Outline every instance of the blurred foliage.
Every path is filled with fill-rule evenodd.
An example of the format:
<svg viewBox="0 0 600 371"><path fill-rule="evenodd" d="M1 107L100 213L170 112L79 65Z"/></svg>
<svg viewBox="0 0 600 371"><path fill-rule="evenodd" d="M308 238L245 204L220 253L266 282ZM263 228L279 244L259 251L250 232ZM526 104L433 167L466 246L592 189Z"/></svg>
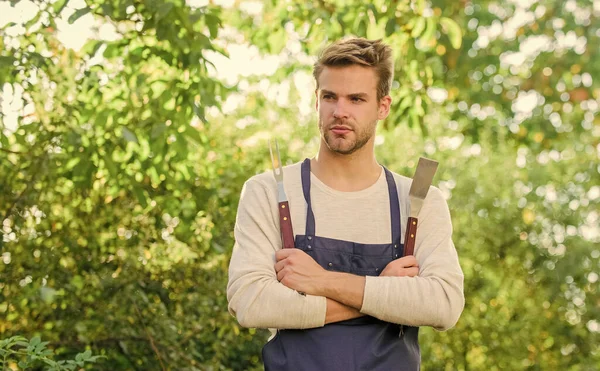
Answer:
<svg viewBox="0 0 600 371"><path fill-rule="evenodd" d="M3 370L17 367L24 370L44 364L48 370L55 371L65 371L74 370L78 367L80 368L85 366L86 362L93 363L104 356L92 356L89 350L76 355L74 360L68 360L54 361L51 356L53 352L45 347L49 342L42 342L39 337L35 337L29 340L21 336L14 336L8 339L0 340L0 364L3 368Z"/></svg>
<svg viewBox="0 0 600 371"><path fill-rule="evenodd" d="M596 1L404 1L236 1L231 4L158 0L38 1L30 19L0 23L0 220L2 224L0 275L0 338L44 336L59 358L74 358L83 348L107 357L93 366L108 369L261 369L260 351L267 331L241 328L227 312L225 290L239 190L248 177L269 168L267 138L278 136L286 162L294 162L317 152L318 132L306 81L310 81L312 57L329 41L349 34L383 39L394 47L396 62L392 114L379 128L376 151L381 164L410 177L421 154L441 161L435 182L447 197L452 212L456 244L465 274L466 309L456 328L442 334L425 328L421 335L423 370L599 369L600 365L600 297L598 290L600 259L600 117L600 65L592 62L600 57L600 8ZM60 29L69 22L113 29L116 38L92 38L80 50L68 49L60 40ZM249 62L226 71L227 55L249 43ZM266 58L279 58L262 73L249 72ZM17 8L27 1L10 1Z"/></svg>

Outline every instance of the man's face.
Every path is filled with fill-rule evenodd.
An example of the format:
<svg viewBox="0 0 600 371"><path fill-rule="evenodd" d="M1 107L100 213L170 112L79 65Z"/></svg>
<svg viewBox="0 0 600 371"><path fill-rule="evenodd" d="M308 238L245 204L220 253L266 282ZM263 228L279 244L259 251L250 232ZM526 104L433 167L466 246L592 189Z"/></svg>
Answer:
<svg viewBox="0 0 600 371"><path fill-rule="evenodd" d="M351 154L358 150L371 141L375 133L377 120L386 118L389 111L390 99L388 95L380 101L377 100L377 88L378 78L374 69L356 65L341 67L325 67L319 77L319 88L316 92L317 96L317 102L316 106L319 114L319 127L322 138L330 151L344 155Z"/></svg>

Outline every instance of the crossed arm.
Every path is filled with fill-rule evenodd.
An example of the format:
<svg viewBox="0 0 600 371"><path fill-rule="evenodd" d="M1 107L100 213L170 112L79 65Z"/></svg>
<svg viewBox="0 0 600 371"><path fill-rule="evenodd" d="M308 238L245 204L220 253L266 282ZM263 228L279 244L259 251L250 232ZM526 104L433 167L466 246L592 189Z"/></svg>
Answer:
<svg viewBox="0 0 600 371"><path fill-rule="evenodd" d="M369 315L384 321L412 326L430 326L440 330L448 329L456 323L464 306L463 277L451 236L451 227L448 208L439 190L432 189L421 211L420 224L415 257L419 265L399 266L408 262L398 259L391 263L379 277L363 277L322 270L314 260L300 250L292 249L281 250L281 239L278 227L278 213L274 188L253 180L248 182L242 192L235 230L236 245L231 256L227 294L230 311L243 327L301 329L320 327L327 323L335 322L364 315ZM400 268L415 268L412 273L399 274ZM307 293L299 296L298 291ZM311 269L317 269L315 274Z"/></svg>
<svg viewBox="0 0 600 371"><path fill-rule="evenodd" d="M365 315L360 312L363 302L364 290L366 278L352 274L328 271L324 269L302 250L296 249L283 249L276 252L276 260L275 269L278 281L287 287L306 294L327 297L327 305L325 323L332 323L359 317ZM418 264L416 258L411 255L390 262L382 272L380 276L394 276L398 277L405 276L413 277L418 275Z"/></svg>

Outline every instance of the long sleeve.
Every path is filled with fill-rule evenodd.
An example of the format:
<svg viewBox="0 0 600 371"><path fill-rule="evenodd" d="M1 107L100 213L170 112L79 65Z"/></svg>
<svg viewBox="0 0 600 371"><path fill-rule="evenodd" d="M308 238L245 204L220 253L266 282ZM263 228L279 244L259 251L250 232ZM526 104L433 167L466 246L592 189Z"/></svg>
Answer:
<svg viewBox="0 0 600 371"><path fill-rule="evenodd" d="M274 180L272 189L258 179L252 178L245 183L241 195L234 232L235 242L229 268L229 278L227 292L230 313L235 316L240 324L245 327L291 329L299 329L319 327L324 325L326 309L326 298L308 295L304 296L278 282L274 267L275 261L275 252L282 248Z"/></svg>
<svg viewBox="0 0 600 371"><path fill-rule="evenodd" d="M448 206L439 189L432 187L429 192L419 216L415 252L415 256L419 264L419 275L415 277L367 277L361 312L389 322L414 326L431 326L439 330L447 330L456 324L464 307L463 281L464 277L460 267L456 250L452 241L452 228Z"/></svg>

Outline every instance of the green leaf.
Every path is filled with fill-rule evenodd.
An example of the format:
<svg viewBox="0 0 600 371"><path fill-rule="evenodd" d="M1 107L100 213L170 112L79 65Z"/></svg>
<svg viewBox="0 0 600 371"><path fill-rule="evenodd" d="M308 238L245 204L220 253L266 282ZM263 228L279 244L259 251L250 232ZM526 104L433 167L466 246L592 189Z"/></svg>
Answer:
<svg viewBox="0 0 600 371"><path fill-rule="evenodd" d="M209 29L210 35L213 39L217 37L218 35L219 25L220 27L221 22L219 18L211 14L206 14L205 17L205 21Z"/></svg>
<svg viewBox="0 0 600 371"><path fill-rule="evenodd" d="M42 300L46 303L52 303L57 293L57 291L49 287L44 286L40 288L40 296Z"/></svg>
<svg viewBox="0 0 600 371"><path fill-rule="evenodd" d="M396 20L393 16L386 22L385 31L386 36L390 36L391 35L395 32L397 23L396 24Z"/></svg>
<svg viewBox="0 0 600 371"><path fill-rule="evenodd" d="M37 345L35 349L35 353L39 355L46 347L46 345L49 343L47 342L42 342L38 344Z"/></svg>
<svg viewBox="0 0 600 371"><path fill-rule="evenodd" d="M150 137L151 139L155 139L161 136L166 131L167 127L164 123L160 122L155 124L154 124L150 133Z"/></svg>
<svg viewBox="0 0 600 371"><path fill-rule="evenodd" d="M204 107L196 104L194 104L193 107L193 111L196 116L204 123L208 123L204 113Z"/></svg>
<svg viewBox="0 0 600 371"><path fill-rule="evenodd" d="M105 3L101 5L101 6L103 13L108 15L113 13L114 9L114 7L111 3L107 2L103 2Z"/></svg>
<svg viewBox="0 0 600 371"><path fill-rule="evenodd" d="M30 340L30 345L35 346L36 346L41 343L41 338L38 336L34 337Z"/></svg>
<svg viewBox="0 0 600 371"><path fill-rule="evenodd" d="M147 204L147 199L143 189L142 188L137 186L133 186L133 191L138 201L142 207L146 208L148 203Z"/></svg>
<svg viewBox="0 0 600 371"><path fill-rule="evenodd" d="M13 66L13 64L16 60L14 57L0 56L0 67L3 66Z"/></svg>
<svg viewBox="0 0 600 371"><path fill-rule="evenodd" d="M102 358L106 358L108 357L101 355L97 355L99 356L93 356L86 360L89 362L94 363L99 359Z"/></svg>
<svg viewBox="0 0 600 371"><path fill-rule="evenodd" d="M427 126L425 124L424 120L419 120L419 125L421 130L423 134L423 136L427 137L429 134L429 132Z"/></svg>
<svg viewBox="0 0 600 371"><path fill-rule="evenodd" d="M287 38L286 31L281 28L274 32L267 38L268 44L270 48L270 52L274 54L279 54L285 45Z"/></svg>
<svg viewBox="0 0 600 371"><path fill-rule="evenodd" d="M430 68L431 68L433 78L441 76L444 74L444 63L441 58L437 57L438 56L435 56L428 58L425 63Z"/></svg>
<svg viewBox="0 0 600 371"><path fill-rule="evenodd" d="M406 96L401 102L398 108L399 113L401 113L405 111L408 107L412 105L413 101L412 96Z"/></svg>
<svg viewBox="0 0 600 371"><path fill-rule="evenodd" d="M156 15L157 20L160 20L167 16L173 7L173 3L168 2L164 2L158 9Z"/></svg>
<svg viewBox="0 0 600 371"><path fill-rule="evenodd" d="M103 53L104 58L112 58L121 55L122 51L122 45L117 43L110 43L112 44L108 44Z"/></svg>
<svg viewBox="0 0 600 371"><path fill-rule="evenodd" d="M411 32L411 37L415 38L419 37L424 30L426 25L426 19L422 17L417 17L419 18L416 18L415 24Z"/></svg>
<svg viewBox="0 0 600 371"><path fill-rule="evenodd" d="M54 14L59 15L66 6L67 5L69 0L57 0L53 5Z"/></svg>
<svg viewBox="0 0 600 371"><path fill-rule="evenodd" d="M425 32L421 35L421 39L420 40L422 47L427 47L432 38L435 37L435 33L437 28L437 25L433 17L429 17L427 18L426 19L426 28Z"/></svg>
<svg viewBox="0 0 600 371"><path fill-rule="evenodd" d="M185 135L186 139L190 139L196 143L199 144L203 144L203 141L199 131L195 128L189 125L187 125L185 129Z"/></svg>
<svg viewBox="0 0 600 371"><path fill-rule="evenodd" d="M139 142L135 133L130 130L126 127L122 127L122 132L123 136L128 142L132 142L139 143Z"/></svg>
<svg viewBox="0 0 600 371"><path fill-rule="evenodd" d="M110 156L110 154L108 154L104 156L104 161L105 165L109 172L111 176L115 177L118 175L118 171L116 166L114 162Z"/></svg>
<svg viewBox="0 0 600 371"><path fill-rule="evenodd" d="M409 118L410 118L409 122L409 126L411 127L415 127L419 125L419 117L415 109L414 108L409 110Z"/></svg>
<svg viewBox="0 0 600 371"><path fill-rule="evenodd" d="M78 19L91 11L92 10L88 7L84 7L86 8L77 9L68 19L68 23L71 24L72 24Z"/></svg>
<svg viewBox="0 0 600 371"><path fill-rule="evenodd" d="M445 17L440 18L440 23L444 32L448 35L451 44L453 48L458 49L461 47L462 41L462 31L459 25L452 19Z"/></svg>
<svg viewBox="0 0 600 371"><path fill-rule="evenodd" d="M432 66L426 65L425 67L425 71L427 79L426 85L432 85L433 83L433 71L431 67Z"/></svg>
<svg viewBox="0 0 600 371"><path fill-rule="evenodd" d="M82 359L83 361L84 359L84 361L89 359L90 358L92 353L91 350L87 349L89 350L84 351L86 352L81 353Z"/></svg>
<svg viewBox="0 0 600 371"><path fill-rule="evenodd" d="M367 20L363 17L360 21L356 32L359 37L366 37L367 33L368 25Z"/></svg>
<svg viewBox="0 0 600 371"><path fill-rule="evenodd" d="M75 275L71 280L71 285L72 285L79 290L83 289L83 288L85 284L82 276L78 275Z"/></svg>
<svg viewBox="0 0 600 371"><path fill-rule="evenodd" d="M91 55L89 56L94 56L96 53L105 43L104 41L91 40L85 44L81 50L85 53ZM101 68L103 66L97 66Z"/></svg>
<svg viewBox="0 0 600 371"><path fill-rule="evenodd" d="M188 18L191 25L192 26L198 22L198 21L204 17L204 14L200 12L197 12L190 14Z"/></svg>
<svg viewBox="0 0 600 371"><path fill-rule="evenodd" d="M69 160L65 166L66 171L67 170L70 170L78 164L81 160L81 158L79 157L74 157Z"/></svg>
<svg viewBox="0 0 600 371"><path fill-rule="evenodd" d="M418 95L415 100L414 109L417 115L421 117L425 115L425 112L422 105L423 102L421 97L422 96Z"/></svg>
<svg viewBox="0 0 600 371"><path fill-rule="evenodd" d="M367 7L368 9L372 11L374 17L377 19L379 18L379 12L374 4L369 4Z"/></svg>
<svg viewBox="0 0 600 371"><path fill-rule="evenodd" d="M50 359L46 358L45 357L42 361L47 364L47 365L51 367L51 371L53 369L56 369L58 366L57 362L54 361ZM52 353L51 351L50 353Z"/></svg>
<svg viewBox="0 0 600 371"><path fill-rule="evenodd" d="M9 147L8 137L5 135L0 135L0 143L2 148L6 148Z"/></svg>
<svg viewBox="0 0 600 371"><path fill-rule="evenodd" d="M34 17L27 22L25 23L24 27L27 29L36 24L39 20L40 19L43 12L42 11L38 11Z"/></svg>

